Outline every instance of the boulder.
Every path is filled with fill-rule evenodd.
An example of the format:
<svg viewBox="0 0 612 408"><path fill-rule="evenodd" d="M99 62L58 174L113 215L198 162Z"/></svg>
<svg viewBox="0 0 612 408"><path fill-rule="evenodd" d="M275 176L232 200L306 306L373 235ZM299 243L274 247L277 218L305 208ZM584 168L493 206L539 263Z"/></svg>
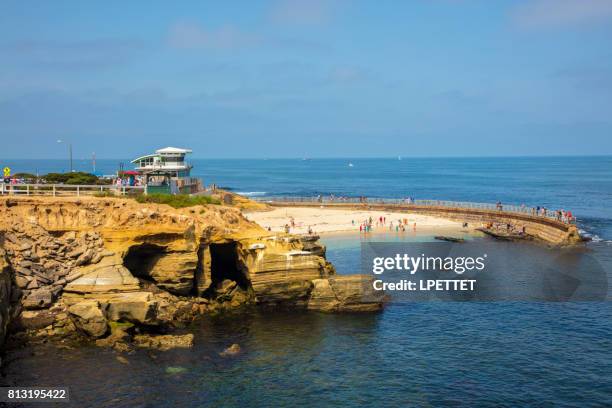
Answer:
<svg viewBox="0 0 612 408"><path fill-rule="evenodd" d="M18 267L14 269L16 270L15 271L20 274L26 276L31 276L32 274L32 273L31 269L23 267Z"/></svg>
<svg viewBox="0 0 612 408"><path fill-rule="evenodd" d="M237 283L234 281L226 279L216 285L215 289L215 293L219 296L229 295L232 290L237 286Z"/></svg>
<svg viewBox="0 0 612 408"><path fill-rule="evenodd" d="M143 324L152 325L157 323L158 302L153 299L150 292L127 292L118 294L107 300L108 303L107 314L108 319L112 321L126 321Z"/></svg>
<svg viewBox="0 0 612 408"><path fill-rule="evenodd" d="M70 251L66 256L69 258L77 258L82 254L84 253L87 248L83 246L78 246Z"/></svg>
<svg viewBox="0 0 612 408"><path fill-rule="evenodd" d="M75 325L79 330L92 337L102 337L107 331L107 321L103 313L100 309L100 305L98 301L92 300L86 300L70 306L68 310L72 318Z"/></svg>
<svg viewBox="0 0 612 408"><path fill-rule="evenodd" d="M40 288L31 291L22 301L22 304L25 309L40 309L49 307L53 302L53 295L51 291L47 288Z"/></svg>
<svg viewBox="0 0 612 408"><path fill-rule="evenodd" d="M87 264L92 259L94 255L94 251L91 249L87 249L86 251L79 256L75 263L75 266L79 266Z"/></svg>
<svg viewBox="0 0 612 408"><path fill-rule="evenodd" d="M31 290L34 289L38 289L39 287L38 280L35 278L33 278L28 284L26 287L26 288Z"/></svg>
<svg viewBox="0 0 612 408"><path fill-rule="evenodd" d="M241 351L241 348L239 344L235 343L223 350L222 352L218 354L223 357L230 357L238 355Z"/></svg>
<svg viewBox="0 0 612 408"><path fill-rule="evenodd" d="M193 346L194 335L190 333L183 335L153 335L141 334L134 336L133 342L137 346L143 348L156 349L162 351L166 351L175 348L189 348Z"/></svg>
<svg viewBox="0 0 612 408"><path fill-rule="evenodd" d="M41 329L53 324L56 319L56 315L47 309L43 310L25 310L21 312L19 316L14 323L15 330L36 330Z"/></svg>
<svg viewBox="0 0 612 408"><path fill-rule="evenodd" d="M323 311L354 312L369 311L377 311L382 309L385 299L385 295L383 291L378 291L373 288L374 277L367 275L345 275L343 276L336 276L325 279L313 280L313 290L308 301L308 309Z"/></svg>
<svg viewBox="0 0 612 408"><path fill-rule="evenodd" d="M28 285L29 284L29 280L25 277L18 275L16 276L15 277L15 281L18 287L22 288L26 288Z"/></svg>
<svg viewBox="0 0 612 408"><path fill-rule="evenodd" d="M120 325L109 323L111 330L111 334L107 337L96 340L96 345L102 347L111 347L118 351L128 351L129 349L128 343L131 339L131 337L127 330L131 326L127 325Z"/></svg>

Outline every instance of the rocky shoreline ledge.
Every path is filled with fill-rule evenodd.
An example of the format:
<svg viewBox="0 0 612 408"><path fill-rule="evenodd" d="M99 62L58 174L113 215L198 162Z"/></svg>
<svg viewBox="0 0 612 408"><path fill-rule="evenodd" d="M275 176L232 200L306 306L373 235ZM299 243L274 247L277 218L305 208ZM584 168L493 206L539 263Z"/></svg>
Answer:
<svg viewBox="0 0 612 408"><path fill-rule="evenodd" d="M228 206L210 205L176 209L165 205L141 204L129 199L99 198L2 197L0 201L0 342L9 334L28 340L87 341L126 352L134 347L165 349L191 346L194 335L173 333L199 316L248 307L294 308L330 312L369 312L382 310L385 295L372 289L372 277L364 275L336 275L333 265L325 260L325 249L316 236L303 237L269 232L244 218L238 209Z"/></svg>

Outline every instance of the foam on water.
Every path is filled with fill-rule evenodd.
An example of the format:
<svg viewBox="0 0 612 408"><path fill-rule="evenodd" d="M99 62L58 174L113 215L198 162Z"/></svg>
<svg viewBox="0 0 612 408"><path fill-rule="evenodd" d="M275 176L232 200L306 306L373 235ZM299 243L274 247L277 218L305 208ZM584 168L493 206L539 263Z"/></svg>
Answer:
<svg viewBox="0 0 612 408"><path fill-rule="evenodd" d="M264 196L268 193L259 191L254 191L252 192L236 192L236 194L248 197L263 196Z"/></svg>

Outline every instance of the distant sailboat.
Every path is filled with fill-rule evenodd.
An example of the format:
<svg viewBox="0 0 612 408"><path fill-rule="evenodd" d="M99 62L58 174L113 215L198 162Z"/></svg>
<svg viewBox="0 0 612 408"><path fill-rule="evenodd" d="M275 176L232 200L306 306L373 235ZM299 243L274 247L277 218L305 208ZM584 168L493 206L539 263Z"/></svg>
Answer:
<svg viewBox="0 0 612 408"><path fill-rule="evenodd" d="M402 157L400 156L398 156L398 160L401 161L402 159Z"/></svg>
<svg viewBox="0 0 612 408"><path fill-rule="evenodd" d="M348 165L350 167L354 167L353 163L349 162Z"/></svg>

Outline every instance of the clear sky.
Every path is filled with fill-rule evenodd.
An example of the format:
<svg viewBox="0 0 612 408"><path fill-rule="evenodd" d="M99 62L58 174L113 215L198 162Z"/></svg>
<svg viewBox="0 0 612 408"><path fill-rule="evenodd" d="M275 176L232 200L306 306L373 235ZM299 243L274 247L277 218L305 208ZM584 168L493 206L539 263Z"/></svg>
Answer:
<svg viewBox="0 0 612 408"><path fill-rule="evenodd" d="M612 154L612 0L429 0L329 1L325 0L221 1L3 1L0 7L0 158L64 158L67 152L57 139L72 140L76 157L88 157L93 151L101 158L133 157L167 145L193 148L195 157L297 157Z"/></svg>

